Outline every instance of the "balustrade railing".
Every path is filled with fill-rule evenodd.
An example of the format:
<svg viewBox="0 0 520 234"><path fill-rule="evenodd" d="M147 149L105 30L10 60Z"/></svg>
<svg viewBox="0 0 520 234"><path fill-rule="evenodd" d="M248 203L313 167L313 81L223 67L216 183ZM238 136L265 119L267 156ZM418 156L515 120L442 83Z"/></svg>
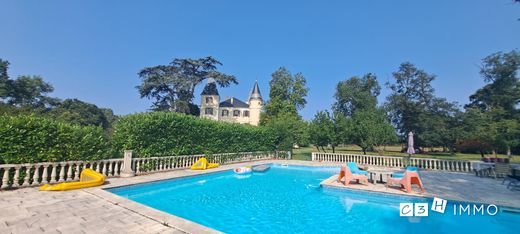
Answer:
<svg viewBox="0 0 520 234"><path fill-rule="evenodd" d="M88 161L51 162L27 164L0 164L0 174L1 176L0 189L24 187L40 185L48 183L53 183L79 180L80 173L83 169L88 168L92 169L109 177L114 177L120 175L122 164L122 159L106 159L108 160Z"/></svg>
<svg viewBox="0 0 520 234"><path fill-rule="evenodd" d="M199 155L177 156L168 156L154 157L136 158L132 159L132 169L138 174L161 171L165 171L177 169L185 169L191 167L199 158L206 157L210 163L228 164L232 163L275 158L285 158L286 152L242 152L240 153L229 153L206 155L201 154ZM284 153L283 157L279 156Z"/></svg>
<svg viewBox="0 0 520 234"><path fill-rule="evenodd" d="M11 188L16 188L34 186L50 183L50 184L62 182L79 181L81 171L86 168L92 169L108 177L133 176L134 173L139 174L188 168L200 158L205 157L211 162L223 164L259 160L278 158L290 158L290 152L250 152L232 153L216 154L207 156L203 155L172 156L158 157L132 158L132 152L128 150L125 154L125 158L111 159L92 161L47 162L39 163L15 164L0 164L0 190ZM129 168L125 168L126 159L131 165ZM129 158L127 159L127 153L129 153Z"/></svg>
<svg viewBox="0 0 520 234"><path fill-rule="evenodd" d="M387 167L396 167L415 166L427 170L436 170L460 172L471 172L473 169L471 161L453 160L434 159L428 158L417 158L411 157L408 163L407 158L403 157L380 156L374 155L361 155L353 154L331 153L312 152L312 161L342 162L355 162L360 164Z"/></svg>

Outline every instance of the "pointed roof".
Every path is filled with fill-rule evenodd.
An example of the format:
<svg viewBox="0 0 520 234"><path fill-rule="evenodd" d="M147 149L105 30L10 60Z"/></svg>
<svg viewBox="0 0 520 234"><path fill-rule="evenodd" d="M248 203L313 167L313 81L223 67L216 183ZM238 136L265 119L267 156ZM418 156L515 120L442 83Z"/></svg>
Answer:
<svg viewBox="0 0 520 234"><path fill-rule="evenodd" d="M205 86L201 94L202 95L219 95L217 87L215 81L213 79L209 79L207 84Z"/></svg>
<svg viewBox="0 0 520 234"><path fill-rule="evenodd" d="M251 92L249 100L253 99L257 99L262 100L262 98L259 87L257 80L254 85L253 90Z"/></svg>

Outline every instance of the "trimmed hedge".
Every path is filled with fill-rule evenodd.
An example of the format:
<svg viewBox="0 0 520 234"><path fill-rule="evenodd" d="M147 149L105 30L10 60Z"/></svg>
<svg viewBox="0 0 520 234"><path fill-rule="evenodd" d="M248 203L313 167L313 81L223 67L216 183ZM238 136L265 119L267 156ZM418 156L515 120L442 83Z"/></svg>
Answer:
<svg viewBox="0 0 520 234"><path fill-rule="evenodd" d="M246 125L228 123L209 120L187 115L169 112L153 112L133 114L120 118L115 126L112 139L115 149L120 152L125 149L132 149L140 156L181 155L209 153L245 152L252 151L271 151L276 149L275 139L268 129Z"/></svg>
<svg viewBox="0 0 520 234"><path fill-rule="evenodd" d="M106 158L111 158L111 147L107 135L101 127L85 126L85 127L59 122L52 119L39 117L32 115L24 115L12 116L2 115L0 118L0 163L27 163L82 160L94 160Z"/></svg>

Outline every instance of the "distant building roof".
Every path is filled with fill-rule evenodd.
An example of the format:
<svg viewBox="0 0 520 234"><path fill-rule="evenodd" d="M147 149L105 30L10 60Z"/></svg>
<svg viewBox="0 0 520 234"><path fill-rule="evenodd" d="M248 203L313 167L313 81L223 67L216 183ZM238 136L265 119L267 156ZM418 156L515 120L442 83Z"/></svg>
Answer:
<svg viewBox="0 0 520 234"><path fill-rule="evenodd" d="M242 101L238 99L233 97L234 98L230 98L224 101L219 104L219 107L227 107L244 108L249 108L249 105Z"/></svg>
<svg viewBox="0 0 520 234"><path fill-rule="evenodd" d="M201 94L202 95L219 95L217 87L215 82L214 81L212 82L208 82L204 88Z"/></svg>
<svg viewBox="0 0 520 234"><path fill-rule="evenodd" d="M262 100L262 98L259 87L258 82L256 81L252 91L251 92L249 99L249 100L253 99L257 99Z"/></svg>

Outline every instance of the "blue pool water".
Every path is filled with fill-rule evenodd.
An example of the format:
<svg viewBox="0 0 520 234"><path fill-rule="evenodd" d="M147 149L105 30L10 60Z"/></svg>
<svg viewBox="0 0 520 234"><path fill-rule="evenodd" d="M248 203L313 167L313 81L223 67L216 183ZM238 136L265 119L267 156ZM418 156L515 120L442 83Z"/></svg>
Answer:
<svg viewBox="0 0 520 234"><path fill-rule="evenodd" d="M235 175L232 171L228 171L110 189L111 192L162 211L187 219L226 233L402 233L451 233L456 231L460 233L517 233L520 228L520 214L502 211L494 216L453 216L453 203L448 203L445 215L430 211L428 217L399 217L399 202L432 202L428 199L386 195L377 193L357 192L319 187L321 181L338 172L339 168L316 168L297 166L282 167L274 164L269 171L245 176Z"/></svg>

